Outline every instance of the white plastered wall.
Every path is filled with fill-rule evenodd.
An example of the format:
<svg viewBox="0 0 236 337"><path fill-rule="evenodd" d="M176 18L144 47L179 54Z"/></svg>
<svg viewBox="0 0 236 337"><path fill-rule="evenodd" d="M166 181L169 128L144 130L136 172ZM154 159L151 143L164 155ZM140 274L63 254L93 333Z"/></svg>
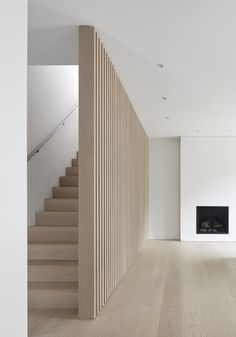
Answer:
<svg viewBox="0 0 236 337"><path fill-rule="evenodd" d="M236 241L236 137L182 137L181 140L181 240L186 241ZM196 234L196 206L229 206L229 234L204 234Z"/></svg>
<svg viewBox="0 0 236 337"><path fill-rule="evenodd" d="M78 66L28 66L28 154L40 143L40 141L51 132L55 127L73 108L78 102ZM78 111L75 111L58 131L28 163L28 225L35 225L35 212L44 209L44 198L52 198L52 187L59 185L59 176L65 175L65 168L71 165L71 159L76 157L76 152L78 149Z"/></svg>
<svg viewBox="0 0 236 337"><path fill-rule="evenodd" d="M1 118L0 129L0 145L1 163L0 167L1 179L0 202L0 224L1 228L0 243L0 266L1 270L0 287L0 322L1 336L8 337L18 336L27 337L27 238L27 163L26 159L27 151L26 135L27 113L27 0L18 0L16 1L0 1L0 39L1 43L0 50L0 114Z"/></svg>
<svg viewBox="0 0 236 337"><path fill-rule="evenodd" d="M179 160L180 153L179 149L180 143L179 138L151 138L149 144L150 148L150 152L149 156L150 160L149 165L149 239L179 239L180 235L180 194L179 187L180 183L179 181L180 177Z"/></svg>

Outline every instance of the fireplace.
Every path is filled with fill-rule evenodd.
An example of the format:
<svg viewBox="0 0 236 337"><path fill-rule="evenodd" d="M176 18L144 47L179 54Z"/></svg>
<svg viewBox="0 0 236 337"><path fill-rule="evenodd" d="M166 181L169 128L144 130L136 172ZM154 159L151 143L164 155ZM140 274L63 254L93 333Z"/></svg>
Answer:
<svg viewBox="0 0 236 337"><path fill-rule="evenodd" d="M196 209L196 233L199 234L228 234L229 230L228 221L228 217L229 207L225 206L197 206Z"/></svg>

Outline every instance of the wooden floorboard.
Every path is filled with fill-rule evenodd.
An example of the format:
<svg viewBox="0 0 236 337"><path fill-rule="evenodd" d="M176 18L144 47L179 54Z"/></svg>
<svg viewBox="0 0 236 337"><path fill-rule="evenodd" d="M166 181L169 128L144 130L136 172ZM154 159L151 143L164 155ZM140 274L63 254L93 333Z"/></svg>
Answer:
<svg viewBox="0 0 236 337"><path fill-rule="evenodd" d="M174 241L149 241L119 285L100 314L95 320L79 321L77 312L73 310L34 310L29 312L29 337L236 337L236 243L186 243Z"/></svg>

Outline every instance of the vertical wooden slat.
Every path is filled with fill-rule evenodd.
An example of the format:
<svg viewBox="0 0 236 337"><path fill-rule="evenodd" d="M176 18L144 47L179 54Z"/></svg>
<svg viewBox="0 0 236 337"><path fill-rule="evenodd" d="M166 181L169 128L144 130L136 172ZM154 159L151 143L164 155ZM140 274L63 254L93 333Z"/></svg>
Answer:
<svg viewBox="0 0 236 337"><path fill-rule="evenodd" d="M79 144L80 158L79 179L80 183L79 194L80 205L79 218L79 257L80 261L79 266L79 316L82 318L93 317L96 315L94 298L97 297L94 290L95 266L94 256L95 254L95 242L94 238L95 232L95 222L94 187L95 183L94 178L95 153L94 142L94 137L95 121L94 117L95 113L95 92L94 69L95 58L94 43L94 29L91 27L80 27L79 34L79 40L81 47L79 53L80 64L81 66L79 77L80 81L79 86L79 97L84 97L80 101L79 126L83 125L83 128L79 127Z"/></svg>
<svg viewBox="0 0 236 337"><path fill-rule="evenodd" d="M99 151L98 155L99 169L99 187L98 185L99 191L99 243L99 299L98 308L99 312L101 310L101 306L102 284L102 252L101 248L102 244L102 195L102 152L102 120L102 77L101 60L102 56L100 40L99 38L99 103L99 113L98 111L99 117Z"/></svg>
<svg viewBox="0 0 236 337"><path fill-rule="evenodd" d="M106 103L107 96L106 89L107 91L106 84L106 70L107 72L106 65L106 54L104 49L103 47L103 51L104 79L104 132L104 182L104 188L103 192L104 204L104 244L103 242L104 248L104 285L103 302L103 306L106 300L106 247L106 237L107 217L107 163L106 161L107 149L107 101Z"/></svg>
<svg viewBox="0 0 236 337"><path fill-rule="evenodd" d="M106 226L105 245L106 249L105 256L106 271L105 278L105 303L108 297L108 236L109 216L109 192L108 187L109 161L108 148L109 150L108 130L109 130L108 119L108 69L107 58L107 54L105 51L105 63L106 71L105 75L106 79L106 88L105 92L106 108L106 121L105 125L106 131L105 129L106 139L106 146L105 144L106 150L106 164L105 175L106 187L105 191L106 205Z"/></svg>
<svg viewBox="0 0 236 337"><path fill-rule="evenodd" d="M97 315L116 287L118 283L133 261L147 239L148 181L148 139L107 53L104 48L93 27L80 27L79 55L80 59L80 86L79 149L80 155L79 184L79 317L84 318L91 318Z"/></svg>
<svg viewBox="0 0 236 337"><path fill-rule="evenodd" d="M111 217L110 218L111 211L111 195L110 176L110 172L111 154L110 150L111 146L111 142L110 133L111 127L110 122L111 118L110 99L110 65L108 55L107 57L107 102L108 106L107 123L108 141L107 139L108 151L108 176L107 174L108 182L107 194L108 200L108 206L107 204L108 212L108 223L107 244L107 263L108 267L107 276L107 298L109 297L110 293L110 269L111 271L110 264L110 245L111 239L110 241Z"/></svg>
<svg viewBox="0 0 236 337"><path fill-rule="evenodd" d="M99 114L95 113L95 126L94 126L96 134L95 143L96 150L95 157L95 162L96 160L94 167L95 173L96 185L94 186L95 194L95 198L96 208L95 212L96 215L94 227L95 227L95 237L96 247L95 252L96 274L96 285L95 283L96 289L96 293L95 306L96 314L99 312L97 304L98 303L99 285L99 256L98 252L99 246L98 236L99 230L98 221L99 213L98 200L99 200L98 196L99 190L98 186L99 180L99 169L98 165L99 165L98 159L99 147L99 127L98 129L99 121ZM99 58L98 39L97 32L95 35L95 62L96 66L95 71L95 80L96 108L96 112L99 110L99 74L98 70L99 66Z"/></svg>
<svg viewBox="0 0 236 337"><path fill-rule="evenodd" d="M103 46L101 46L101 80L102 78L101 87L101 103L102 101L101 110L101 136L102 140L101 147L101 215L102 213L101 222L101 274L101 308L102 308L104 304L104 215L105 211L104 202L104 139L105 135L104 128L104 53Z"/></svg>
<svg viewBox="0 0 236 337"><path fill-rule="evenodd" d="M111 232L112 238L112 259L111 257L112 263L112 267L111 265L112 271L112 279L111 284L112 290L114 289L115 285L114 286L115 272L115 263L113 263L115 254L114 253L115 249L114 238L114 233L115 223L116 215L115 217L116 211L116 179L117 175L116 170L116 150L115 152L116 147L116 143L115 112L115 93L114 95L115 89L115 72L113 68L111 69L112 73L112 90L111 94L112 100L112 136L113 134L112 141L112 150L113 154L112 161L112 201L113 199L112 206L112 234Z"/></svg>

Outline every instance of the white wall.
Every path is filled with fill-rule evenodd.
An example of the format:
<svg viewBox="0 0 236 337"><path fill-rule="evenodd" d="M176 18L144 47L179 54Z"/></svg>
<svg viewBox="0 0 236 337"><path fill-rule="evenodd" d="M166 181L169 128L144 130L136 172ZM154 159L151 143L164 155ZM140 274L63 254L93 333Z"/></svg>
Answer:
<svg viewBox="0 0 236 337"><path fill-rule="evenodd" d="M45 137L72 108L78 101L78 66L30 66L28 69L28 153L33 150L36 145ZM31 225L35 224L35 212L44 209L44 198L51 198L52 187L58 185L60 175L65 175L65 167L71 165L70 160L76 157L76 152L78 149L78 115L76 111L60 129L39 152L28 163L28 224Z"/></svg>
<svg viewBox="0 0 236 337"><path fill-rule="evenodd" d="M39 29L29 29L29 34L28 63L31 65L78 65L78 26L71 26L66 27L49 28ZM33 20L31 17L31 21Z"/></svg>
<svg viewBox="0 0 236 337"><path fill-rule="evenodd" d="M0 168L1 178L0 203L0 223L1 227L0 242L0 299L1 303L0 308L0 322L1 336L8 337L16 336L27 337L27 276L26 272L27 260L27 247L26 243L27 233L26 189L27 183L26 168L26 127L27 63L27 0L0 1L0 39L1 43L0 56L0 112L1 116L0 131L0 142L1 164Z"/></svg>
<svg viewBox="0 0 236 337"><path fill-rule="evenodd" d="M30 0L28 6L28 64L33 65L79 65L78 45L79 41L78 36L78 26L86 24L84 20L79 20L80 10L76 9L72 15L67 13L68 10L73 12L73 6L72 2L68 3L68 2L55 3L52 10L49 8L52 3L53 2L35 1ZM59 7L64 4L65 8L61 8Z"/></svg>
<svg viewBox="0 0 236 337"><path fill-rule="evenodd" d="M149 239L179 239L180 225L180 200L179 181L180 177L179 162L179 138L151 138L150 141L149 184Z"/></svg>
<svg viewBox="0 0 236 337"><path fill-rule="evenodd" d="M236 137L182 137L181 140L181 240L185 240L190 241L194 240L201 241L236 241ZM208 234L196 234L196 206L229 206L229 234L220 235Z"/></svg>

